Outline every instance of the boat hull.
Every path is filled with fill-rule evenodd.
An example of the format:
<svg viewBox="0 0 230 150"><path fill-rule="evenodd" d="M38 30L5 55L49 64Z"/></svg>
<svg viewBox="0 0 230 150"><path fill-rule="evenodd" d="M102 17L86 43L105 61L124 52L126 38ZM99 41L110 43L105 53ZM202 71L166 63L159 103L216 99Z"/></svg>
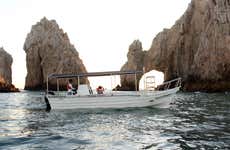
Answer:
<svg viewBox="0 0 230 150"><path fill-rule="evenodd" d="M51 109L84 109L105 108L119 108L140 107L145 107L152 106L163 107L171 103L172 101L171 96L177 92L178 90L179 92L179 87L163 91L154 91L146 93L146 92L135 94L112 94L94 95L78 96L72 95L74 96L66 96L46 95L46 97L51 107Z"/></svg>

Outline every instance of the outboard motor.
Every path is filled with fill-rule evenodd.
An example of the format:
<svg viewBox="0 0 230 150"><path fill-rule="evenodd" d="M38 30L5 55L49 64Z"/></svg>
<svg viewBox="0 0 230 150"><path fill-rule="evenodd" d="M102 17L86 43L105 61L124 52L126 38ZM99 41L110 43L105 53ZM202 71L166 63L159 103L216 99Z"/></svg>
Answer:
<svg viewBox="0 0 230 150"><path fill-rule="evenodd" d="M51 107L48 99L46 95L44 98L45 99L46 107L46 111L48 111L48 113L51 109Z"/></svg>

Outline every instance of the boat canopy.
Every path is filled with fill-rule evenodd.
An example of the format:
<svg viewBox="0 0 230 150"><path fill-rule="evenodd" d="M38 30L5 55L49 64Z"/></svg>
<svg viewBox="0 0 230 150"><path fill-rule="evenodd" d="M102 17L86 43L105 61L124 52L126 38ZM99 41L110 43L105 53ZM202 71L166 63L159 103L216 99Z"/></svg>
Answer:
<svg viewBox="0 0 230 150"><path fill-rule="evenodd" d="M104 72L97 72L81 73L65 74L51 74L47 77L51 79L52 78L67 78L82 77L90 77L103 76L118 75L126 75L137 74L141 74L144 72L142 71L108 71Z"/></svg>
<svg viewBox="0 0 230 150"><path fill-rule="evenodd" d="M46 92L48 93L49 89L49 79L56 79L57 81L57 91L59 91L59 82L58 80L62 78L78 78L78 85L80 85L80 78L84 77L88 77L105 76L122 75L135 75L135 82L136 92L137 90L137 74L143 74L143 71L108 71L104 72L97 72L81 73L74 73L70 74L72 73L66 74L56 74L54 73L47 76L47 80L46 85L47 83L47 88Z"/></svg>

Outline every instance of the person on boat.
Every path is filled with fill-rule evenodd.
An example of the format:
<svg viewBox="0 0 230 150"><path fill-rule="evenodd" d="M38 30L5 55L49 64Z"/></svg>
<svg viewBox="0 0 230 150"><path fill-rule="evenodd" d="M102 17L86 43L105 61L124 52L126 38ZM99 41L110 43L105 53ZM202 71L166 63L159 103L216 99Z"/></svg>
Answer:
<svg viewBox="0 0 230 150"><path fill-rule="evenodd" d="M74 95L76 90L77 89L73 88L72 83L72 79L69 79L67 86L67 95Z"/></svg>
<svg viewBox="0 0 230 150"><path fill-rule="evenodd" d="M102 86L98 86L97 90L96 88L97 94L103 94L104 92L104 88Z"/></svg>

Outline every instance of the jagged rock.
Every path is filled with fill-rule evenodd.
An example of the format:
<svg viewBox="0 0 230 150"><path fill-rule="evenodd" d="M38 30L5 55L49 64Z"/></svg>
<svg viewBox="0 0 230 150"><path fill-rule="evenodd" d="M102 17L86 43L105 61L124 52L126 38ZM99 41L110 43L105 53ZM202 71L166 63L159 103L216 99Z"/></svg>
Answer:
<svg viewBox="0 0 230 150"><path fill-rule="evenodd" d="M175 24L171 29L166 29L162 32L157 35L153 41L152 45L150 49L147 53L144 64L147 71L154 69L164 72L166 81L167 80L180 76L184 78L182 79L187 79L188 74L191 70L191 68L194 63L194 57L199 46L200 41L200 37L202 33L205 23L204 19L206 7L206 0L193 0L185 13Z"/></svg>
<svg viewBox="0 0 230 150"><path fill-rule="evenodd" d="M3 48L0 48L0 92L16 92L20 91L16 88L15 87L12 83L12 74L11 67L13 60L12 56L6 52Z"/></svg>
<svg viewBox="0 0 230 150"><path fill-rule="evenodd" d="M128 61L122 66L121 71L131 70L142 71L143 69L143 62L144 54L142 46L142 43L138 40L134 40L132 44L129 46L129 50L127 55ZM121 87L117 88L119 90L135 90L135 77L134 75L122 75L121 78ZM137 77L137 81L139 81L142 75L138 74L136 77ZM139 82L137 82L137 87L139 87Z"/></svg>
<svg viewBox="0 0 230 150"><path fill-rule="evenodd" d="M26 53L27 73L25 87L25 89L34 90L44 89L46 83L47 75L54 73L60 73L58 74L67 73L83 73L87 72L84 65L82 61L79 57L78 53L74 47L70 42L68 37L66 33L64 33L62 29L61 30L55 20L48 20L44 18L34 26L33 24L31 31L27 36L26 40L24 44L24 49ZM65 89L67 80L59 80L60 89ZM56 84L57 84L56 80L50 80L49 83L51 89L56 89ZM81 79L81 84L89 81L86 79ZM73 83L77 83L76 78Z"/></svg>
<svg viewBox="0 0 230 150"><path fill-rule="evenodd" d="M230 87L230 21L230 0L192 0L183 16L179 19L171 29L166 29L157 35L154 39L151 47L145 55L143 65L147 71L156 70L164 72L166 81L176 77L182 77L183 81L183 89L187 91L205 91L209 92L222 91L229 91Z"/></svg>
<svg viewBox="0 0 230 150"><path fill-rule="evenodd" d="M13 60L12 56L9 54L1 47L0 50L0 75L4 80L7 83L11 84L12 82L12 74L11 67Z"/></svg>

